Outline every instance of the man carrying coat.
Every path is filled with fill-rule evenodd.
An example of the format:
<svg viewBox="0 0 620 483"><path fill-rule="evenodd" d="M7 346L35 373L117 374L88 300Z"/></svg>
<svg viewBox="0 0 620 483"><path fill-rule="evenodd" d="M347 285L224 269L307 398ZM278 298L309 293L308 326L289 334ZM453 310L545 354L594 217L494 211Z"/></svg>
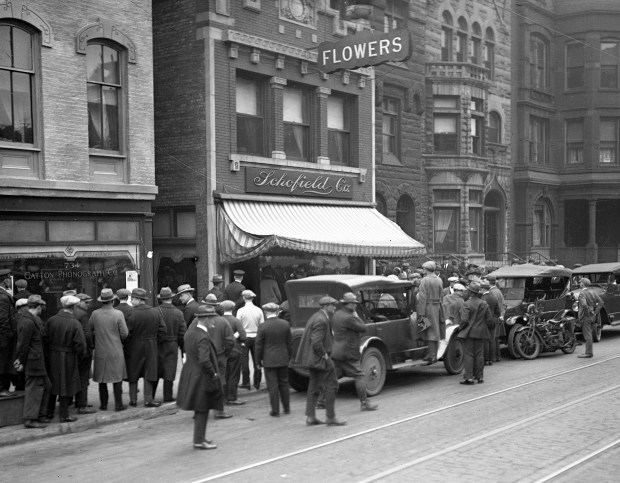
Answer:
<svg viewBox="0 0 620 483"><path fill-rule="evenodd" d="M210 409L223 410L223 398L222 387L217 370L217 357L206 326L206 320L217 315L213 306L200 306L195 313L197 323L190 326L184 336L184 346L186 354L186 361L182 369L177 396L177 406L184 410L194 411L194 422L193 445L194 449L207 450L218 448L212 441L206 439L206 428Z"/></svg>
<svg viewBox="0 0 620 483"><path fill-rule="evenodd" d="M308 369L309 373L309 383L307 392L306 411L306 424L310 426L324 423L315 416L317 401L322 390L324 395L327 420L327 425L334 426L340 426L347 423L335 417L335 396L338 385L334 364L330 356L333 344L333 338L330 323L330 319L336 309L337 300L326 295L319 300L320 309L311 316L306 325L295 359L294 363L300 367Z"/></svg>
<svg viewBox="0 0 620 483"><path fill-rule="evenodd" d="M158 343L166 336L166 327L161 310L146 304L147 296L146 290L139 288L134 288L131 293L133 308L127 319L128 336L124 349L127 368L127 379L129 383L130 405L134 407L137 405L137 386L139 378L143 377L144 403L145 407L159 407L161 403L153 399L153 385L158 381Z"/></svg>
<svg viewBox="0 0 620 483"><path fill-rule="evenodd" d="M489 338L489 332L487 327L492 318L491 312L487 303L480 298L482 290L478 282L472 281L467 288L469 296L460 311L460 321L458 337L463 341L464 353L464 380L459 383L469 385L475 384L475 378L479 383L483 383L484 359L484 341Z"/></svg>
<svg viewBox="0 0 620 483"><path fill-rule="evenodd" d="M346 292L340 301L344 306L335 312L331 322L334 340L332 354L332 358L336 366L344 376L354 378L356 391L361 404L361 411L374 411L379 406L368 401L367 394L366 378L361 366L360 341L360 335L366 332L366 326L356 313L358 301L354 293Z"/></svg>
<svg viewBox="0 0 620 483"><path fill-rule="evenodd" d="M270 416L276 417L280 416L280 399L285 414L290 414L290 389L288 379L288 366L292 356L292 337L290 324L286 321L277 317L279 306L274 303L268 303L262 306L266 318L264 323L259 326L256 339L256 355L259 367L263 367L265 371L265 376L271 407Z"/></svg>

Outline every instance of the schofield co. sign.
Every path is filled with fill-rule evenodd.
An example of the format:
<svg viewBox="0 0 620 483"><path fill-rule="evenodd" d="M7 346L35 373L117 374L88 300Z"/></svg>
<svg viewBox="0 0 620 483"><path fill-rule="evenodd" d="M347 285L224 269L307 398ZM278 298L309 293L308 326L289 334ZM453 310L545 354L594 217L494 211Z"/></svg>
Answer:
<svg viewBox="0 0 620 483"><path fill-rule="evenodd" d="M406 61L411 56L411 41L408 29L402 28L385 33L373 33L365 31L354 35L348 36L337 42L323 42L318 47L318 69L323 72L328 73L341 69L353 69L368 66L377 65L388 62Z"/></svg>
<svg viewBox="0 0 620 483"><path fill-rule="evenodd" d="M255 168L247 167L246 172L246 192L295 196L306 196L330 198L344 198L353 199L352 187L354 178L349 176L343 176L336 174L328 174L322 173L318 174L299 171L265 168Z"/></svg>

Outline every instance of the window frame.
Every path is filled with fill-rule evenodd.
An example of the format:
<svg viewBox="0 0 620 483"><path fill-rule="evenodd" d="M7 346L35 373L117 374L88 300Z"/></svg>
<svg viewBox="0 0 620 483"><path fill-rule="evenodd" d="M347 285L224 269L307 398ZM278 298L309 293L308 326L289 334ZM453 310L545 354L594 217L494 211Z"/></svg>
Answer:
<svg viewBox="0 0 620 483"><path fill-rule="evenodd" d="M469 43L468 36L469 36L468 27L467 23L464 17L459 17L457 21L457 46L455 56L455 61L463 63L468 62Z"/></svg>
<svg viewBox="0 0 620 483"><path fill-rule="evenodd" d="M328 156L332 165L351 166L352 158L351 154L352 150L351 141L352 101L351 97L349 96L332 91L332 93L327 100L327 121L328 143ZM330 119L329 112L329 104L332 99L342 99L343 129L337 129L329 126ZM342 138L343 155L341 159L333 157L332 140L333 137L337 137Z"/></svg>
<svg viewBox="0 0 620 483"><path fill-rule="evenodd" d="M566 89L579 89L585 87L585 48L582 42L570 42L565 45L565 85ZM581 53L581 59L577 59L571 60L571 56L570 49L580 49Z"/></svg>
<svg viewBox="0 0 620 483"><path fill-rule="evenodd" d="M310 88L302 84L293 83L289 83L284 87L283 98L282 120L283 142L283 148L286 155L286 159L305 162L313 162L313 144L312 139L313 135L312 124L312 112L313 96ZM286 98L286 91L297 90L301 92L301 112L302 122L286 121L284 117L289 109L285 108ZM287 136L287 129L300 128L302 133L304 133L303 146L301 146L295 138L293 130ZM305 152L301 152L299 156L292 150L287 151L287 137L293 139L297 149L302 147Z"/></svg>
<svg viewBox="0 0 620 483"><path fill-rule="evenodd" d="M533 33L530 37L530 84L532 88L546 90L549 88L549 41L543 36L537 33Z"/></svg>
<svg viewBox="0 0 620 483"><path fill-rule="evenodd" d="M447 11L442 12L442 20L441 47L441 61L447 62L451 62L453 55L453 37L454 33L452 15Z"/></svg>
<svg viewBox="0 0 620 483"><path fill-rule="evenodd" d="M502 144L502 120L501 115L496 111L494 110L489 112L489 114L487 117L486 136L489 143L496 144ZM492 121L496 121L496 126L493 126L494 122Z"/></svg>
<svg viewBox="0 0 620 483"><path fill-rule="evenodd" d="M408 14L408 2L401 0L385 0L384 19L384 32L389 32L396 29L407 26Z"/></svg>
<svg viewBox="0 0 620 483"><path fill-rule="evenodd" d="M549 166L549 147L550 123L549 119L536 116L529 116L529 139L528 154L529 164L532 164L540 166ZM540 155L542 155L542 164L540 161Z"/></svg>
<svg viewBox="0 0 620 483"><path fill-rule="evenodd" d="M268 147L266 109L268 92L266 79L243 72L238 71L236 76L235 93L235 110L236 132L236 153L258 156L266 156ZM253 115L239 112L238 100L237 99L239 85L238 78L253 84L256 90L256 106L257 114ZM255 120L260 126L260 136L250 135L240 135L240 126L245 126L246 123L240 122L240 118L248 121ZM245 151L240 150L240 138L243 140L260 140L260 147L254 152L255 145L249 146L244 146Z"/></svg>
<svg viewBox="0 0 620 483"><path fill-rule="evenodd" d="M580 164L584 164L584 118L579 118L577 119L568 119L565 121L566 159L566 164L571 165ZM578 125L581 125L581 140L571 141L569 138L570 125Z"/></svg>
<svg viewBox="0 0 620 483"><path fill-rule="evenodd" d="M483 65L482 52L482 32L480 26L476 21L472 25L472 32L470 40L471 44L471 52L470 63L476 65Z"/></svg>
<svg viewBox="0 0 620 483"><path fill-rule="evenodd" d="M460 98L455 96L435 96L433 99L433 145L435 154L447 154L460 155L460 125L461 121L460 104ZM454 119L455 128L454 132L436 132L436 120L441 119ZM439 106L442 100L451 101L455 101L454 107L447 107ZM452 149L441 149L446 145L454 148ZM445 141L453 138L452 143L446 143Z"/></svg>
<svg viewBox="0 0 620 483"><path fill-rule="evenodd" d="M620 81L619 68L620 62L618 58L620 54L620 40L613 38L605 38L601 40L601 47L600 76L599 83L601 89L618 89L620 86ZM615 82L611 85L604 85L604 79L605 75L604 72L606 67L610 71L613 71L613 78ZM612 54L608 54L603 48L603 44L615 44L615 56Z"/></svg>
<svg viewBox="0 0 620 483"><path fill-rule="evenodd" d="M399 160L401 153L400 148L401 140L402 116L402 100L396 96L384 95L382 102L382 154L385 163L386 156L392 156ZM385 118L387 117L394 121L389 124L394 126L394 132L385 133ZM386 144L386 138L393 142L387 143ZM392 149L385 149L389 145ZM395 108L391 109L393 105Z"/></svg>
<svg viewBox="0 0 620 483"><path fill-rule="evenodd" d="M485 30L485 39L483 49L483 64L488 71L489 80L493 80L495 76L495 35L493 30L490 27Z"/></svg>
<svg viewBox="0 0 620 483"><path fill-rule="evenodd" d="M434 203L433 208L433 249L435 253L459 253L460 237L460 206L448 205ZM437 223L439 219L439 211L450 211L455 218L454 221L454 228L450 229L452 222L444 229L438 229ZM440 242L443 250L439 250L437 236L445 231L444 240ZM449 246L445 247L443 246L449 242L445 242L445 238L451 233L453 234L453 241Z"/></svg>
<svg viewBox="0 0 620 483"><path fill-rule="evenodd" d="M614 123L613 131L615 139L611 140L603 139L604 130L601 126L599 129L600 137L599 141L600 145L599 152L599 165L616 165L620 164L620 118L616 117L605 117L600 119L600 123L601 125L605 122ZM612 152L609 157L610 161L603 161L603 150L607 150Z"/></svg>
<svg viewBox="0 0 620 483"><path fill-rule="evenodd" d="M539 199L533 207L532 232L532 247L547 247L551 246L551 228L552 224L551 215L551 211L547 202L543 199Z"/></svg>

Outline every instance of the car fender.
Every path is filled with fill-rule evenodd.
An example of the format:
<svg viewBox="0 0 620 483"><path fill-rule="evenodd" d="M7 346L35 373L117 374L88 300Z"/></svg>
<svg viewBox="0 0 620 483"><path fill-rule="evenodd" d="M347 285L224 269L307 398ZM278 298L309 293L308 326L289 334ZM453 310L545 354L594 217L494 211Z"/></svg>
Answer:
<svg viewBox="0 0 620 483"><path fill-rule="evenodd" d="M365 338L360 345L360 358L362 358L364 353L367 348L371 347L375 347L381 351L384 357L387 369L390 370L392 369L392 363L389 356L389 353L383 341L380 337L374 336Z"/></svg>
<svg viewBox="0 0 620 483"><path fill-rule="evenodd" d="M446 335L445 339L440 340L437 355L437 359L442 359L452 338L457 336L458 332L456 329L458 328L458 325L454 324L446 326Z"/></svg>

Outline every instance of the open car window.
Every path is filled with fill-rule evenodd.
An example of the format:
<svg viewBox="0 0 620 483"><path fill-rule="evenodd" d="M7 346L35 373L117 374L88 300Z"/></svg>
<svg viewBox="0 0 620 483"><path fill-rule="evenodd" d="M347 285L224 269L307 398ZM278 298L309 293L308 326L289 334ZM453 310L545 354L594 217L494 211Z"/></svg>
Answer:
<svg viewBox="0 0 620 483"><path fill-rule="evenodd" d="M367 321L376 322L386 320L392 320L404 318L408 318L411 313L410 300L411 302L411 290L408 288L405 289L401 288L396 289L388 288L380 290L364 290L359 293L358 298L361 302L360 309Z"/></svg>

